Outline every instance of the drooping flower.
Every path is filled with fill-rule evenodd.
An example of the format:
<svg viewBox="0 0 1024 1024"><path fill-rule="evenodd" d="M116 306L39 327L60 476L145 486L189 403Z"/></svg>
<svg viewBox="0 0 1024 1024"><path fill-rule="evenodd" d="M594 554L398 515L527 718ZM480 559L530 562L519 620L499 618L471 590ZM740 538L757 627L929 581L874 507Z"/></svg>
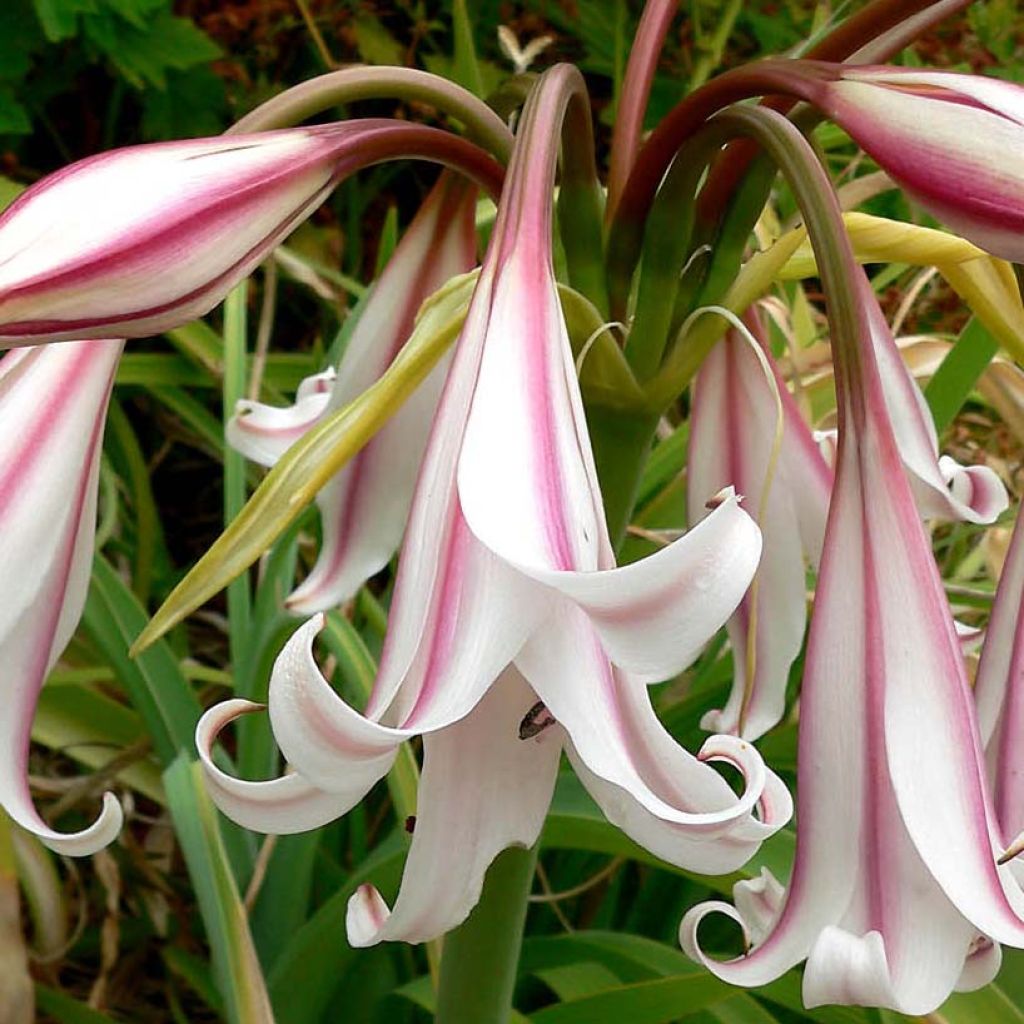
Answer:
<svg viewBox="0 0 1024 1024"><path fill-rule="evenodd" d="M109 843L121 828L122 812L113 794L105 794L101 815L81 833L61 834L41 819L32 802L26 774L31 726L39 689L76 629L86 598L93 556L98 478L104 418L123 342L114 340L95 340L13 351L0 360L0 430L5 442L0 448L0 577L4 582L4 596L0 604L0 671L6 694L6 709L0 720L0 805L19 825L37 835L48 846L62 854L89 855Z"/></svg>
<svg viewBox="0 0 1024 1024"><path fill-rule="evenodd" d="M842 126L908 194L952 229L993 254L1018 263L1024 255L1024 87L999 79L929 70L880 66L855 67L822 65L828 72L808 87L815 103Z"/></svg>
<svg viewBox="0 0 1024 1024"><path fill-rule="evenodd" d="M731 485L745 497L745 506L761 528L765 545L755 584L744 598L728 625L734 661L734 682L726 707L706 715L701 724L705 729L733 733L754 741L782 719L789 669L802 647L806 620L805 558L818 567L833 476L773 361L755 309L745 317L752 336L749 344L734 328L708 355L696 380L691 412L688 467L688 518L693 525L706 515L701 497ZM776 380L773 388L751 344L761 344L765 363ZM783 413L782 432L773 468L773 450L779 425L776 394ZM754 651L748 650L748 636L755 630Z"/></svg>
<svg viewBox="0 0 1024 1024"><path fill-rule="evenodd" d="M236 282L252 271L294 227L314 211L343 177L378 162L399 157L421 157L452 165L496 192L500 190L501 169L491 157L473 145L445 131L398 121L367 119L326 125L129 147L82 160L28 188L0 217L0 346L116 334L132 337L158 333L208 312Z"/></svg>
<svg viewBox="0 0 1024 1024"><path fill-rule="evenodd" d="M973 989L992 979L999 963L998 942L1024 943L1024 900L1008 869L996 866L1001 837L987 791L973 701L954 624L904 468L905 456L897 441L881 357L869 337L873 313L857 303L862 342L857 348L835 343L839 416L838 460L801 691L797 808L799 823L795 864L787 891L769 877L737 886L735 907L718 902L694 908L683 919L680 935L685 950L722 978L741 985L759 985L775 978L805 958L804 1001L809 1006L832 1002L884 1006L914 1015L931 1011L959 984ZM696 936L701 918L717 909L739 921L753 947L740 959L716 963L702 952Z"/></svg>
<svg viewBox="0 0 1024 1024"><path fill-rule="evenodd" d="M365 715L340 700L316 667L310 648L320 620L311 620L289 641L274 667L269 700L274 736L296 773L268 782L245 782L225 776L212 762L209 748L221 724L254 706L239 701L209 711L200 726L198 742L214 799L235 820L269 831L293 831L326 821L353 806L388 769L401 742L420 733L424 738L424 767L412 847L395 908L365 886L349 904L349 938L360 946L386 939L424 940L446 931L462 920L479 897L484 871L496 852L509 845L535 843L549 802L562 746L609 819L665 859L702 871L726 871L741 864L789 815L788 795L750 745L733 737L710 737L697 759L681 749L657 721L644 682L667 677L686 664L735 608L754 571L761 545L757 529L731 493L722 495L714 512L685 537L642 562L614 567L569 341L551 266L551 197L561 120L577 74L563 65L544 74L524 112L498 219L427 444L405 536L380 670ZM739 798L705 761L719 759L735 763L746 778Z"/></svg>
<svg viewBox="0 0 1024 1024"><path fill-rule="evenodd" d="M271 466L295 440L327 414L344 406L376 381L388 367L408 337L420 305L447 280L472 268L475 262L475 187L452 173L445 173L423 204L373 288L336 372L308 378L299 389L295 405L286 410L243 400L227 429L228 442L255 461ZM327 609L351 598L365 580L385 566L400 543L430 424L450 361L444 357L391 421L318 495L322 526L322 544L316 566L286 602L290 609L302 615Z"/></svg>

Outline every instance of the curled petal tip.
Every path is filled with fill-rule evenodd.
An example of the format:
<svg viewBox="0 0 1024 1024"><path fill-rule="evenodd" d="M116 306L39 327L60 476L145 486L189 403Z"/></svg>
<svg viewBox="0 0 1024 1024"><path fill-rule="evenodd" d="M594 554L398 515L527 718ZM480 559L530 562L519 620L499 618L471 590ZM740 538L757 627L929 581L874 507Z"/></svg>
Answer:
<svg viewBox="0 0 1024 1024"><path fill-rule="evenodd" d="M346 912L346 930L349 943L355 948L364 948L377 944L381 932L391 915L390 909L376 888L372 884L364 883L358 887L349 900Z"/></svg>
<svg viewBox="0 0 1024 1024"><path fill-rule="evenodd" d="M63 834L44 827L37 828L30 822L19 820L20 825L36 835L43 844L56 853L67 856L84 857L93 855L108 846L118 835L123 825L123 811L119 802L112 793L108 792L104 794L100 813L92 825L80 832Z"/></svg>

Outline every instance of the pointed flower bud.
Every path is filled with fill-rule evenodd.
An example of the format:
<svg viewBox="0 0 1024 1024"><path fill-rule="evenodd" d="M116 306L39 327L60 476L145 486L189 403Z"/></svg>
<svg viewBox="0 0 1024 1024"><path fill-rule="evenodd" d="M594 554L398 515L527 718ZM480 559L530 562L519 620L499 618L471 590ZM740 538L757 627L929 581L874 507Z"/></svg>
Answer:
<svg viewBox="0 0 1024 1024"><path fill-rule="evenodd" d="M901 187L946 225L991 253L1016 262L1024 261L1024 88L1004 80L937 71L888 67L841 67L834 80L817 82L809 86L816 103L847 131Z"/></svg>
<svg viewBox="0 0 1024 1024"><path fill-rule="evenodd" d="M206 313L326 198L341 178L371 164L398 157L418 156L453 165L492 188L500 187L501 168L483 151L447 132L398 121L368 119L311 127L131 147L88 158L46 178L25 192L0 217L0 346L116 334L132 337L158 333Z"/></svg>

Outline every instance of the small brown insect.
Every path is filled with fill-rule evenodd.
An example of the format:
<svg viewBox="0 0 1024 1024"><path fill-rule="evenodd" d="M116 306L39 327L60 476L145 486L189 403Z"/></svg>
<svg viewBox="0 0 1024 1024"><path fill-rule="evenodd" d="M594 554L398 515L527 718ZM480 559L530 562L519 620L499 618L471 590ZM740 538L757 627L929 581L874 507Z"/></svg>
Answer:
<svg viewBox="0 0 1024 1024"><path fill-rule="evenodd" d="M415 815L409 815L405 820L404 825L405 831L410 834L413 834L415 829L417 819Z"/></svg>
<svg viewBox="0 0 1024 1024"><path fill-rule="evenodd" d="M542 701L538 701L530 709L523 718L519 726L518 735L522 741L536 736L555 723L555 719Z"/></svg>

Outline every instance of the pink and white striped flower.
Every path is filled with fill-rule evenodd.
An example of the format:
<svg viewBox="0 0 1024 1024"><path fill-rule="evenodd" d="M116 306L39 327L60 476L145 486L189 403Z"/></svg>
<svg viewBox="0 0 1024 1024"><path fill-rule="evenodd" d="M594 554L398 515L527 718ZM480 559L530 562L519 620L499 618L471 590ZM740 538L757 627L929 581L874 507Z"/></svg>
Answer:
<svg viewBox="0 0 1024 1024"><path fill-rule="evenodd" d="M476 261L475 213L476 189L457 175L445 172L410 225L373 289L336 371L309 378L300 387L295 405L285 410L243 400L226 430L229 443L255 461L271 466L297 438L330 412L343 407L375 382L388 367L410 335L419 306L448 279L471 269ZM309 614L341 604L353 596L365 580L385 566L400 543L430 425L451 359L445 356L381 432L318 494L323 536L320 554L313 570L285 602L294 613Z"/></svg>
<svg viewBox="0 0 1024 1024"><path fill-rule="evenodd" d="M60 854L89 855L109 843L120 829L122 814L115 797L107 793L98 819L87 829L73 834L58 833L44 822L33 805L26 776L31 726L39 689L76 629L86 598L93 556L98 478L104 418L123 341L95 340L13 351L0 360L0 432L5 440L0 449L0 578L4 583L4 596L0 606L0 672L6 692L5 712L0 718L0 805L18 823Z"/></svg>
<svg viewBox="0 0 1024 1024"><path fill-rule="evenodd" d="M400 893L392 911L372 888L361 889L349 906L349 940L363 946L385 939L423 940L445 932L466 917L479 895L485 868L504 846L536 842L549 803L562 747L608 818L661 857L697 870L721 872L742 864L789 815L788 794L750 745L733 737L710 737L697 759L678 746L655 717L644 682L667 677L689 662L736 606L752 575L760 550L759 532L729 493L710 517L679 541L642 562L615 568L568 338L551 265L551 195L569 72L564 66L545 74L525 109L498 218L427 445L406 532L379 674L365 715L344 704L319 672L310 649L320 621L315 618L294 634L274 667L269 702L275 737L296 773L268 782L243 782L222 774L210 759L210 745L220 725L253 706L240 702L207 713L197 736L214 799L234 819L266 831L293 831L328 820L353 806L389 768L403 740L424 736L424 768L412 846ZM738 766L746 778L741 797L705 761L723 759Z"/></svg>
<svg viewBox="0 0 1024 1024"><path fill-rule="evenodd" d="M744 986L771 981L805 958L804 999L808 1007L830 1002L885 1006L910 1014L930 1013L958 986L978 987L992 978L1000 963L997 942L1024 944L1024 898L1009 869L996 866L1002 836L987 792L981 745L960 644L904 466L907 458L891 421L893 406L886 389L884 356L870 338L874 312L859 304L862 344L851 351L835 345L839 415L838 460L802 686L798 768L798 830L796 858L788 891L768 877L738 886L736 907L715 902L692 909L683 919L680 935L685 950L722 978ZM700 948L696 931L704 915L717 909L739 921L753 947L746 956L727 962L712 961Z"/></svg>
<svg viewBox="0 0 1024 1024"><path fill-rule="evenodd" d="M996 255L1020 263L1024 256L1024 87L999 79L920 69L885 67L829 67L828 80L808 84L815 103L840 124L908 194L955 231Z"/></svg>
<svg viewBox="0 0 1024 1024"><path fill-rule="evenodd" d="M47 177L24 193L0 216L0 346L103 336L112 332L131 337L158 333L208 312L236 282L252 271L283 238L321 204L341 178L371 164L400 157L422 157L451 165L499 192L502 169L485 152L448 132L398 121L367 119L319 126L128 147L83 160Z"/></svg>

